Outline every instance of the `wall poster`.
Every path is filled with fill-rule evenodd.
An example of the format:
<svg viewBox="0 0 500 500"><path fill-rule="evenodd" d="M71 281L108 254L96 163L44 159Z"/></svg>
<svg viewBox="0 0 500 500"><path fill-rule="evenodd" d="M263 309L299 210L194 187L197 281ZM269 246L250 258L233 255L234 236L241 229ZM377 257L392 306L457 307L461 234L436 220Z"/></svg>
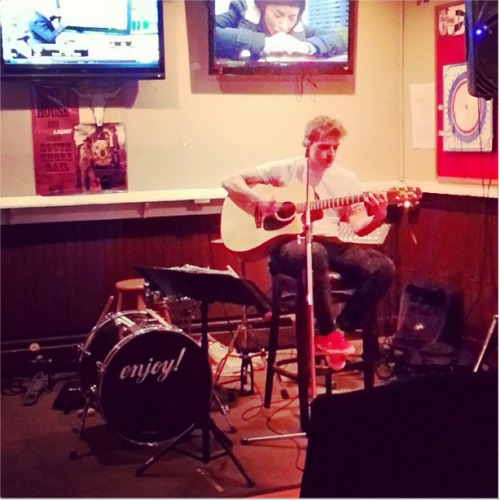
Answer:
<svg viewBox="0 0 500 500"><path fill-rule="evenodd" d="M92 123L87 117L93 113L83 112L87 104L77 91L68 85L33 83L32 88L32 121L35 185L37 195L64 195L121 191L127 190L127 162L125 132L124 124L116 122Z"/></svg>

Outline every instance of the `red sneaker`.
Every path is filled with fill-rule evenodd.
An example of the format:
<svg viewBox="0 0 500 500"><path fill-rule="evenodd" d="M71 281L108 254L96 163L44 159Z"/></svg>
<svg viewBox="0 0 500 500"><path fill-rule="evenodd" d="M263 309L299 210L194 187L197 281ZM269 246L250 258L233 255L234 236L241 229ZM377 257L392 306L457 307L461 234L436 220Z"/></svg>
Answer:
<svg viewBox="0 0 500 500"><path fill-rule="evenodd" d="M346 363L346 359L345 355L341 354L326 354L325 358L328 365L331 369L335 371L339 371L343 369L345 367Z"/></svg>
<svg viewBox="0 0 500 500"><path fill-rule="evenodd" d="M339 331L336 330L325 336L315 336L315 345L317 349L324 352L328 354L342 354L346 355L355 353L355 349L353 345L349 343Z"/></svg>

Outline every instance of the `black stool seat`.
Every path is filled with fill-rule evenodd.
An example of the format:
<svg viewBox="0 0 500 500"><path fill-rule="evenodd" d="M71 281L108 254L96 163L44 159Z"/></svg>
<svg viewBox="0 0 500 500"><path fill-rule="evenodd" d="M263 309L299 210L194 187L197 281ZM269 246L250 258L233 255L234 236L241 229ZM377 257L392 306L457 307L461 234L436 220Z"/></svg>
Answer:
<svg viewBox="0 0 500 500"><path fill-rule="evenodd" d="M271 403L274 375L280 374L298 382L301 429L306 432L309 421L309 383L311 375L310 370L310 349L308 335L306 292L303 281L281 273L277 273L272 275L272 311L269 340L264 406L269 409ZM365 389L373 387L374 383L375 364L378 356L378 342L376 334L376 310L368 311L362 321L363 325L361 329L362 341L362 355L360 360L348 361L343 369L339 371L332 371L325 362L325 356L316 356L315 369L315 375L325 376L325 386L327 393L332 391L332 375L336 373L355 370L362 370ZM297 357L276 361L276 353L278 345L280 314L294 312L296 317L295 325ZM337 273L331 271L330 276L332 287L332 299L335 305L345 303L353 292L353 286ZM292 363L297 363L297 371L292 371L286 367Z"/></svg>

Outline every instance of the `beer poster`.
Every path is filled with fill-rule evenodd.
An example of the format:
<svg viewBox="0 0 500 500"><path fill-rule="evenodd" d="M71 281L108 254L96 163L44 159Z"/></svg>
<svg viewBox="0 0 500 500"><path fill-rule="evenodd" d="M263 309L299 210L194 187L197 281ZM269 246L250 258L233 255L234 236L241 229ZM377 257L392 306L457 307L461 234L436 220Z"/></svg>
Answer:
<svg viewBox="0 0 500 500"><path fill-rule="evenodd" d="M88 119L94 115L87 108L91 102L85 103L83 98L78 96L78 91L67 85L61 84L45 84L37 83L32 85L32 122L36 195L64 195L123 191L127 189L127 166L125 132L124 124L115 122L98 124ZM81 116L89 123L81 123Z"/></svg>

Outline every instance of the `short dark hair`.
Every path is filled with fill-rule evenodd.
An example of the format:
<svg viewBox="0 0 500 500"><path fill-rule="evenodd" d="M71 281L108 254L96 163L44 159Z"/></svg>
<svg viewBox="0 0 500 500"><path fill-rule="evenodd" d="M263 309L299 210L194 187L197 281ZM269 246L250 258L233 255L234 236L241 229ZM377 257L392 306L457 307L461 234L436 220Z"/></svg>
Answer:
<svg viewBox="0 0 500 500"><path fill-rule="evenodd" d="M305 9L306 5L306 0L254 0L256 6L262 11L266 8L266 6L271 4L274 5L285 5L299 8L299 18L301 17Z"/></svg>

